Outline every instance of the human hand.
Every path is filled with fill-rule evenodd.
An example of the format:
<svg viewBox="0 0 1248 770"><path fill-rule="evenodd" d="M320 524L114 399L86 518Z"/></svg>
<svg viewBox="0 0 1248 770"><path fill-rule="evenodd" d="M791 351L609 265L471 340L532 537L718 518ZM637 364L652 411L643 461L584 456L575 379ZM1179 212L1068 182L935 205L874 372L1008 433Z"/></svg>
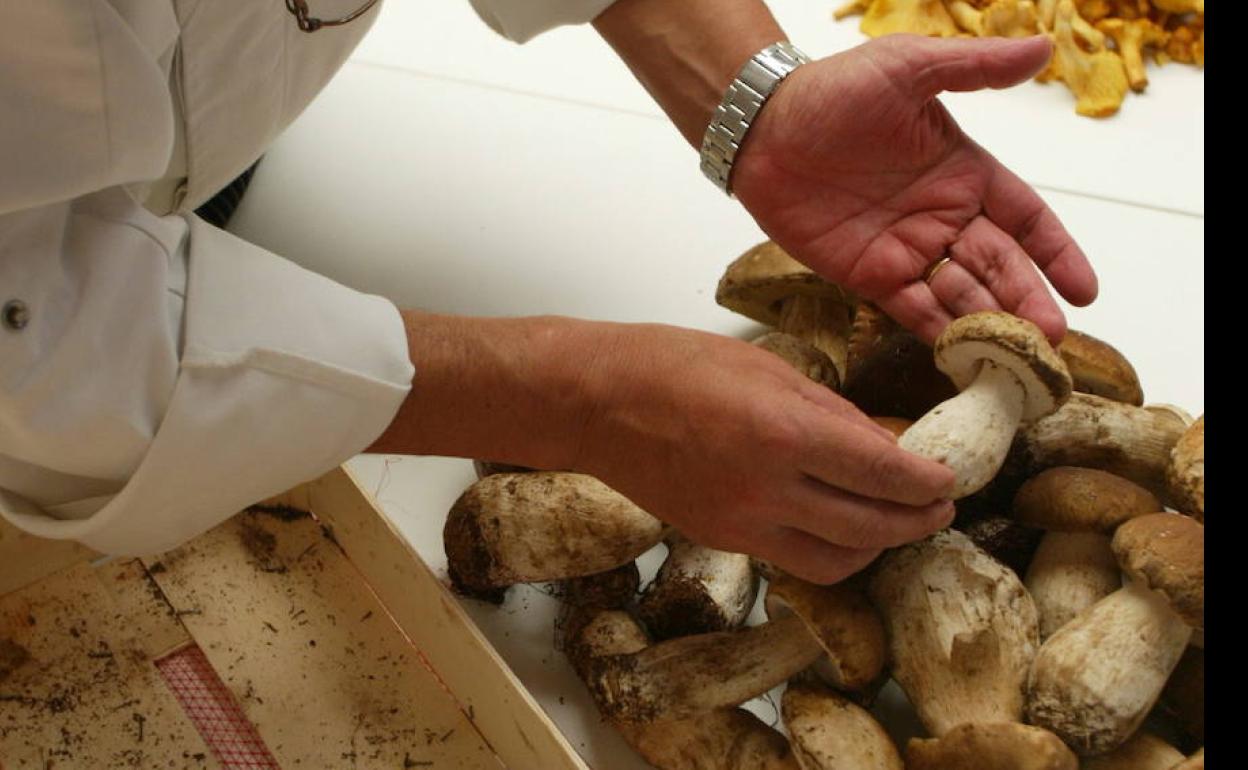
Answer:
<svg viewBox="0 0 1248 770"><path fill-rule="evenodd" d="M899 449L894 437L830 390L805 378L775 355L740 341L701 332L660 325L613 325L584 374L585 391L596 405L587 418L571 468L592 474L700 544L758 556L803 579L819 583L834 583L865 567L884 549L917 540L950 524L955 510L947 499L954 477L947 467Z"/></svg>
<svg viewBox="0 0 1248 770"><path fill-rule="evenodd" d="M1097 296L1097 280L1084 254L1034 190L963 133L936 97L939 92L1002 88L1027 80L1045 64L1052 46L1046 38L942 39L893 34L796 69L777 89L755 122L734 162L733 191L768 235L791 255L825 277L869 299L930 344L952 318L981 310L1005 310L1035 322L1055 344L1066 333L1065 318L1035 267L1074 305L1087 305ZM924 271L947 254L953 259L926 283Z"/></svg>

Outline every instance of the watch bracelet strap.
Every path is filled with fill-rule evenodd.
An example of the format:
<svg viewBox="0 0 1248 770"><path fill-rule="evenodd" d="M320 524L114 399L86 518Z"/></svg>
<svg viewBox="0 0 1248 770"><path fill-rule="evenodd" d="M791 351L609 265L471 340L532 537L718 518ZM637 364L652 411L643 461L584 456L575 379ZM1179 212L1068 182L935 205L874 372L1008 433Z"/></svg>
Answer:
<svg viewBox="0 0 1248 770"><path fill-rule="evenodd" d="M724 192L732 195L729 180L736 155L758 113L779 83L800 65L812 60L790 43L783 41L768 46L756 54L744 65L728 88L713 116L704 136L700 154L701 168L704 174Z"/></svg>

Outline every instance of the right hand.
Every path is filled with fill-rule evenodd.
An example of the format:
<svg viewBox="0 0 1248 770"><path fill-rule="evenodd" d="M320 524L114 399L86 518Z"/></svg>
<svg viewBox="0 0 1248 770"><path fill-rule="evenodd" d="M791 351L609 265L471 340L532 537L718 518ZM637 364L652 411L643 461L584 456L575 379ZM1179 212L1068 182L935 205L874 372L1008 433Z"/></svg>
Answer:
<svg viewBox="0 0 1248 770"><path fill-rule="evenodd" d="M758 556L805 580L825 584L839 581L868 565L884 549L917 540L949 525L955 512L948 499L955 476L946 466L899 449L895 437L830 390L808 380L775 355L736 339L663 325L602 325L595 355L582 380L589 406L571 468L592 474L695 541L711 547Z"/></svg>

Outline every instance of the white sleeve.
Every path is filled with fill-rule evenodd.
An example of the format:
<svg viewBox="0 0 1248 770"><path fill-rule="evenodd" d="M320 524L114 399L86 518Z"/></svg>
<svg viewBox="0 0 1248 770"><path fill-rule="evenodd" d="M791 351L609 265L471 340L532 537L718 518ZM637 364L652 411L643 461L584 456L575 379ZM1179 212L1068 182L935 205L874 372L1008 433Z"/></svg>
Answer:
<svg viewBox="0 0 1248 770"><path fill-rule="evenodd" d="M171 3L42 0L8 4L0 28L0 306L9 310L0 315L0 515L34 535L77 540L108 554L147 555L175 547L251 503L327 471L363 449L385 429L409 389L413 372L400 315L390 301L352 291L187 215L156 216L135 202L127 186L161 177L173 151L175 112L164 64L179 34Z"/></svg>
<svg viewBox="0 0 1248 770"><path fill-rule="evenodd" d="M503 36L520 43L526 42L541 33L559 26L585 23L594 19L616 0L470 0L478 15L492 28Z"/></svg>
<svg viewBox="0 0 1248 770"><path fill-rule="evenodd" d="M27 310L25 326L0 328L0 515L35 535L76 540L108 554L147 555L167 550L211 528L246 505L317 476L362 450L386 428L408 391L412 375L403 325L395 307L384 299L355 292L189 216L156 217L134 203L123 189L114 188L69 202L0 216L0 303L20 300Z"/></svg>

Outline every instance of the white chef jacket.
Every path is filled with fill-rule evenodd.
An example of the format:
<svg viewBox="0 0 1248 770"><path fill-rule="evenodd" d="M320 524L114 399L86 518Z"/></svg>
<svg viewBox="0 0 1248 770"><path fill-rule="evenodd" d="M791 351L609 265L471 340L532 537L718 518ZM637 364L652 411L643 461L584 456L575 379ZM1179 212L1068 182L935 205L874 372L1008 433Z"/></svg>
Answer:
<svg viewBox="0 0 1248 770"><path fill-rule="evenodd" d="M76 540L105 553L143 556L167 550L211 528L247 505L321 474L365 448L386 428L412 384L414 373L400 316L390 301L348 289L203 222L191 212L256 160L334 74L375 19L379 8L344 26L302 33L282 0L0 0L0 305L21 302L27 323L0 325L0 516L35 535ZM520 42L556 25L589 21L612 0L471 0L479 15L497 31ZM313 0L312 14L329 20L353 11L363 0Z"/></svg>

